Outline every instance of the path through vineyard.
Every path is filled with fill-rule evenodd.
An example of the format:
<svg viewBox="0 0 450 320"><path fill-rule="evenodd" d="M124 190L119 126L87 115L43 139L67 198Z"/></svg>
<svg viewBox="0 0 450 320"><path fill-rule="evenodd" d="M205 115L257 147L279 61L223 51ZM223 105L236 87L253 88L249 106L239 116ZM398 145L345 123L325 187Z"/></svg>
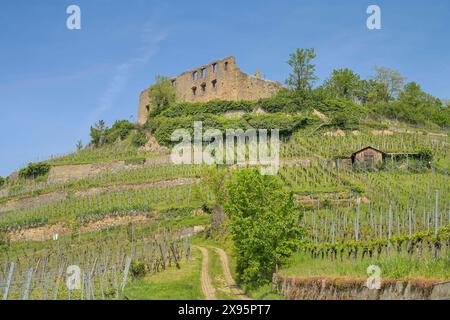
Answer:
<svg viewBox="0 0 450 320"><path fill-rule="evenodd" d="M221 248L213 247L213 248L218 254L220 258L225 279L233 294L237 296L239 299L244 300L251 300L251 298L246 295L245 294L239 287L233 278L231 273L227 255L225 251Z"/></svg>
<svg viewBox="0 0 450 320"><path fill-rule="evenodd" d="M203 259L202 263L201 278L201 284L202 290L204 295L207 300L216 300L216 291L212 283L210 275L208 270L209 262L209 252L207 248L196 246L202 253ZM213 248L219 256L221 263L222 269L227 285L231 289L231 293L236 296L237 299L246 300L251 300L251 298L245 295L245 294L238 286L233 278L231 273L227 255L223 249L215 247Z"/></svg>
<svg viewBox="0 0 450 320"><path fill-rule="evenodd" d="M197 246L197 247L202 253L203 258L202 262L201 277L200 279L201 283L201 287L206 300L216 300L216 296L214 287L213 287L211 279L208 271L209 259L209 254L207 249L202 247Z"/></svg>

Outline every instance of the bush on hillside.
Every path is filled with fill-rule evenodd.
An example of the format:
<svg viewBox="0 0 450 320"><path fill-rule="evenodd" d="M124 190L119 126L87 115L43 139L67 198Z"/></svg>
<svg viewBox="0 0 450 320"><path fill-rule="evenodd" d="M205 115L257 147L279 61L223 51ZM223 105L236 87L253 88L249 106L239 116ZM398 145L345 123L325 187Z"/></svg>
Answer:
<svg viewBox="0 0 450 320"><path fill-rule="evenodd" d="M225 113L229 111L240 111L249 112L253 111L256 102L244 101L228 101L215 99L207 102L201 103L183 102L175 103L171 105L166 109L159 114L160 116L167 117L172 117L193 116L203 114L221 114Z"/></svg>
<svg viewBox="0 0 450 320"><path fill-rule="evenodd" d="M44 176L49 173L51 166L47 163L42 162L40 163L30 163L27 167L20 170L19 172L19 176L20 178L29 179L34 179L41 176Z"/></svg>
<svg viewBox="0 0 450 320"><path fill-rule="evenodd" d="M137 147L141 147L145 145L146 144L148 140L146 135L144 131L142 130L138 130L132 137L132 141L133 146Z"/></svg>
<svg viewBox="0 0 450 320"><path fill-rule="evenodd" d="M152 132L160 144L168 146L172 145L171 136L176 129L186 129L193 137L193 127L195 121L201 121L203 125L203 131L210 129L217 129L224 133L228 129L240 129L244 130L253 129L279 129L281 135L287 135L291 134L296 130L307 125L313 121L311 117L300 115L290 115L279 113L274 114L245 114L242 118L236 119L232 119L217 115L207 114L201 114L194 116L188 116L172 118L168 117L159 117L150 120L150 124Z"/></svg>
<svg viewBox="0 0 450 320"><path fill-rule="evenodd" d="M6 180L6 179L0 176L0 189L4 184L5 186Z"/></svg>
<svg viewBox="0 0 450 320"><path fill-rule="evenodd" d="M275 113L271 114L265 114L261 115L255 114L246 114L243 118L248 122L249 126L255 129L276 129L280 130L280 135L287 135L291 134L296 130L300 128L305 126L314 120L310 117L299 115L290 115L282 113Z"/></svg>
<svg viewBox="0 0 450 320"><path fill-rule="evenodd" d="M433 154L431 149L427 148L422 148L419 152L418 158L424 162L428 163L432 161L433 157Z"/></svg>
<svg viewBox="0 0 450 320"><path fill-rule="evenodd" d="M98 147L107 144L112 144L118 141L118 140L122 141L126 139L135 128L135 124L132 123L127 120L119 120L115 122L111 128L109 128L106 126L104 121L100 120L99 122L94 125L91 129L91 145Z"/></svg>
<svg viewBox="0 0 450 320"><path fill-rule="evenodd" d="M122 141L126 139L134 128L135 128L135 124L132 123L126 120L119 120L121 121L116 121L111 128L106 130L106 143L109 144L116 142L119 138Z"/></svg>

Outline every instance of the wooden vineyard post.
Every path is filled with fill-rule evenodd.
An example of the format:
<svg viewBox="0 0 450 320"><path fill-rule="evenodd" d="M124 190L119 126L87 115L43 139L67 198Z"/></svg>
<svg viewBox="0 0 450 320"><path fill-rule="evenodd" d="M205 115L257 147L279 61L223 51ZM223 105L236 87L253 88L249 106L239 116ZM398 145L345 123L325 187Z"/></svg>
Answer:
<svg viewBox="0 0 450 320"><path fill-rule="evenodd" d="M103 284L103 274L101 270L100 270L98 274L100 285L100 291L102 300L106 300L105 299ZM107 272L106 269L105 272Z"/></svg>
<svg viewBox="0 0 450 320"><path fill-rule="evenodd" d="M33 268L32 268L28 270L26 276L26 280L25 287L23 295L22 300L28 300L29 296L29 292L30 288L31 280L33 273Z"/></svg>
<svg viewBox="0 0 450 320"><path fill-rule="evenodd" d="M190 253L190 238L188 237L186 237L185 244L185 255L186 261L189 261Z"/></svg>
<svg viewBox="0 0 450 320"><path fill-rule="evenodd" d="M357 213L355 223L355 240L358 241L359 239L359 228L360 210L360 204L361 198L358 198L357 201Z"/></svg>
<svg viewBox="0 0 450 320"><path fill-rule="evenodd" d="M174 258L175 264L178 270L179 269L180 269L179 261L178 260L175 247L175 243L172 243L171 248L172 253Z"/></svg>
<svg viewBox="0 0 450 320"><path fill-rule="evenodd" d="M117 267L115 264L114 269L114 281L115 295L115 299L118 300L119 296L118 279L117 271Z"/></svg>
<svg viewBox="0 0 450 320"><path fill-rule="evenodd" d="M410 211L408 207L407 211L408 213L408 221L409 235L411 238L412 232L412 216Z"/></svg>
<svg viewBox="0 0 450 320"><path fill-rule="evenodd" d="M123 279L121 287L121 291L123 291L125 288L128 275L130 266L131 264L131 257L127 257L126 259L126 263L124 271Z"/></svg>
<svg viewBox="0 0 450 320"><path fill-rule="evenodd" d="M436 190L435 205L435 219L434 232L436 236L438 232L438 211L439 213L438 206L438 190Z"/></svg>
<svg viewBox="0 0 450 320"><path fill-rule="evenodd" d="M11 262L6 285L5 288L4 294L3 296L3 300L7 300L10 288L13 278L15 266L15 263L13 262Z"/></svg>
<svg viewBox="0 0 450 320"><path fill-rule="evenodd" d="M382 226L383 220L383 213L381 209L380 213L379 230L379 237L380 241L382 239L383 229L383 224Z"/></svg>
<svg viewBox="0 0 450 320"><path fill-rule="evenodd" d="M389 221L388 238L388 244L387 248L388 252L388 255L390 255L391 244L390 240L391 240L392 233L393 219L392 211L392 207L390 204L389 209Z"/></svg>

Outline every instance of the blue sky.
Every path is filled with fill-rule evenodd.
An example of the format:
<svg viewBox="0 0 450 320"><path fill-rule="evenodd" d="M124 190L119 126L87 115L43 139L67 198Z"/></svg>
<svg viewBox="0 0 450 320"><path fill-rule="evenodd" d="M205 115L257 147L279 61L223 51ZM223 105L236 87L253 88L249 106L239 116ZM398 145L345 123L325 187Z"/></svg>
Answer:
<svg viewBox="0 0 450 320"><path fill-rule="evenodd" d="M110 125L117 119L136 119L139 92L153 82L155 74L174 76L183 71L229 55L235 55L242 70L251 73L260 70L265 77L283 82L290 70L286 62L290 53L300 47L315 47L317 54L317 72L322 82L334 68L349 67L365 78L372 74L374 65L387 66L398 70L411 81L417 81L427 91L441 98L450 98L450 24L450 4L449 0L367 1L319 1L315 0L269 1L223 1L79 0L39 0L1 0L0 12L0 175L5 176L31 161L45 160L49 156L73 151L77 140L89 141L89 127L101 118ZM380 5L382 14L382 30L369 31L366 27L366 8L371 4ZM69 31L66 27L66 9L71 3L81 7L82 29Z"/></svg>

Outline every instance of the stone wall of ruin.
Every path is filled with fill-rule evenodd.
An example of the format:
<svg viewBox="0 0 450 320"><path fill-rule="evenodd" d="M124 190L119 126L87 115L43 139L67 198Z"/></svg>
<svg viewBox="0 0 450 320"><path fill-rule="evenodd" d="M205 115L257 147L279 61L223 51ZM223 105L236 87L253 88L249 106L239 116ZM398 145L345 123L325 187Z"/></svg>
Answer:
<svg viewBox="0 0 450 320"><path fill-rule="evenodd" d="M233 101L242 100L256 100L271 96L281 89L281 85L277 82L263 79L249 75L241 71L237 65L234 57L231 56L224 59L215 61L206 65L184 72L175 78L171 79L172 83L176 89L176 95L178 100L188 102L206 102L214 99L229 100ZM149 110L151 109L151 102L148 96L148 89L141 93L139 104L138 123L142 124L146 122Z"/></svg>

